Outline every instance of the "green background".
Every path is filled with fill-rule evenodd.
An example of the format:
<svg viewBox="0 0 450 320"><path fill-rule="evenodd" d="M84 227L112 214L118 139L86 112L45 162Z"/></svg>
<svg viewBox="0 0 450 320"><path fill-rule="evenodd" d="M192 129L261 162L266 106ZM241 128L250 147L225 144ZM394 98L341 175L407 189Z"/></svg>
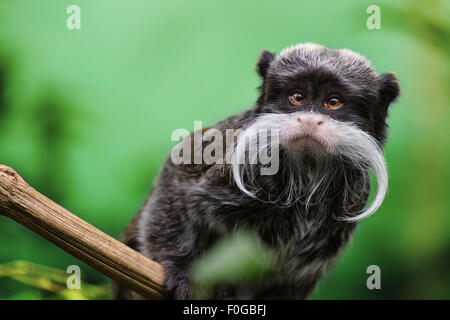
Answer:
<svg viewBox="0 0 450 320"><path fill-rule="evenodd" d="M334 269L320 282L311 299L450 298L450 223L449 62L450 34L448 1L254 1L171 0L167 1L57 0L2 0L0 4L0 163L12 166L36 189L107 233L117 237L144 200L159 169L174 143L170 141L170 133L177 128L193 129L193 120L202 120L205 126L245 109L255 101L259 82L254 65L262 48L278 51L292 44L309 41L335 48L349 48L365 55L379 72L397 72L402 92L399 101L390 108L390 135L385 151L390 173L390 190L385 202L376 214L361 223L351 244L346 248ZM0 263L23 260L64 270L70 264L80 265L84 282L102 286L108 282L107 278L31 232L4 217L0 217ZM0 299L70 298L27 285L0 272ZM381 6L381 30L368 30L366 9L371 3ZM381 267L381 290L367 290L367 267L373 263ZM68 30L66 8L73 3L81 7L81 30Z"/></svg>

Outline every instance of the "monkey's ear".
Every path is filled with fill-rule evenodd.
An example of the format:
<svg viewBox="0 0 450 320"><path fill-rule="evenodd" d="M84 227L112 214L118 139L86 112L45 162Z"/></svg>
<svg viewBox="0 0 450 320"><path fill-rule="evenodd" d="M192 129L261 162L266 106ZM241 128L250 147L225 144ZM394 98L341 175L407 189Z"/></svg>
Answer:
<svg viewBox="0 0 450 320"><path fill-rule="evenodd" d="M386 108L397 98L400 92L400 90L397 78L394 73L385 73L380 75L380 80L381 84L380 89L380 98L383 105Z"/></svg>
<svg viewBox="0 0 450 320"><path fill-rule="evenodd" d="M258 74L263 78L264 78L266 74L270 64L276 56L271 52L267 50L263 50L260 55L256 66Z"/></svg>

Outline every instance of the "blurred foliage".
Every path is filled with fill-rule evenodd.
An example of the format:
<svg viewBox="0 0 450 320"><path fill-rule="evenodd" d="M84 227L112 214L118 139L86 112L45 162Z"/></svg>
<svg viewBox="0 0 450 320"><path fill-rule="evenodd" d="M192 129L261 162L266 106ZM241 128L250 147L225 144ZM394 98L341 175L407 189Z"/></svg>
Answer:
<svg viewBox="0 0 450 320"><path fill-rule="evenodd" d="M417 0L412 0L408 1L405 0L389 4L387 13L392 16L391 19L398 30L403 30L410 34L414 34L415 37L425 42L430 46L437 50L441 51L446 55L450 54L450 20L448 16L450 9L450 2L446 0L431 0L426 2Z"/></svg>
<svg viewBox="0 0 450 320"><path fill-rule="evenodd" d="M226 286L254 280L271 270L272 267L273 255L272 251L261 243L257 234L253 232L244 230L235 233L221 240L209 249L205 254L192 264L190 271L190 276L197 291L197 297L206 298L208 294L214 285Z"/></svg>
<svg viewBox="0 0 450 320"><path fill-rule="evenodd" d="M332 47L346 47L362 53L370 59L378 72L396 71L403 94L390 111L390 136L385 151L390 171L390 191L381 209L357 228L353 243L347 247L336 266L319 284L312 299L450 298L450 199L450 127L449 0L334 1L252 0L227 2L202 0L137 1L37 0L0 1L0 163L12 166L37 189L109 234L118 236L135 211L140 207L172 145L170 134L176 128L192 129L194 120L202 120L205 126L240 111L255 102L259 81L253 66L262 48L278 50L292 44L309 41ZM102 287L108 282L106 278L56 247L13 222L0 217L0 263L5 263L11 273L24 271L26 267L8 262L20 259L65 270L68 265L78 264L85 282ZM0 278L0 299L38 299L56 295L16 280L9 276ZM375 3L381 7L382 30L366 29L366 7ZM366 289L367 266L379 264L382 274L382 291ZM81 7L81 30L68 30L65 25L67 7L75 3ZM234 261L217 264L217 273L212 269L204 274L222 275L223 266L234 266ZM34 274L53 283L51 274L42 269ZM229 254L225 246L218 258L210 258L219 261ZM86 299L100 296L85 294ZM244 270L236 267L236 275Z"/></svg>
<svg viewBox="0 0 450 320"><path fill-rule="evenodd" d="M70 275L61 270L39 265L24 261L14 261L16 262L7 263L0 265L0 279L5 278L10 278L40 290L33 290L27 289L23 292L11 296L10 299L27 299L31 300L40 299L57 299L76 300L99 299L104 299L109 296L109 288L105 285L93 285L82 282L80 289L68 289L66 283L67 280ZM43 294L44 292L48 295Z"/></svg>

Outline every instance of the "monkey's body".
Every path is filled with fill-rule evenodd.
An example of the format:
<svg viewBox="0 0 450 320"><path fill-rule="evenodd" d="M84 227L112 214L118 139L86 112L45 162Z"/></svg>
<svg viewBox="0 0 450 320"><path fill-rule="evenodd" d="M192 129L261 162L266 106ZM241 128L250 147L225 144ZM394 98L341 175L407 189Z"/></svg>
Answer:
<svg viewBox="0 0 450 320"><path fill-rule="evenodd" d="M279 254L276 273L269 276L266 283L261 283L253 288L229 288L215 291L215 298L305 298L350 237L355 225L335 220L330 213L339 208L342 186L337 180L335 187L329 190L329 194L325 201L307 208L301 204L306 199L300 199L298 204L289 208L278 207L244 196L230 181L229 172L223 172L222 165L174 165L169 159L165 165L151 194L134 222L130 224L123 237L125 243L164 266L166 273L166 288L173 298L184 299L192 297L192 288L185 274L188 265L218 239L229 234L239 228L246 228L256 231L264 242ZM251 118L251 111L215 125L215 129L223 130L241 125L246 119ZM116 297L124 299L140 297L126 288L121 288ZM267 177L265 183L276 185L285 179L281 174Z"/></svg>
<svg viewBox="0 0 450 320"><path fill-rule="evenodd" d="M331 173L321 171L321 175L330 175L330 180L318 195L300 194L286 206L274 203L271 199L283 196L292 171L288 170L289 163L282 162L276 175L258 176L258 184L262 190L256 198L246 195L232 181L231 167L223 164L190 164L176 165L168 159L148 200L129 226L122 239L125 243L164 266L166 273L166 289L171 298L184 299L193 297L192 287L186 274L188 266L217 240L239 229L250 229L256 231L263 242L273 249L276 254L275 271L254 284L215 289L213 298L306 298L321 277L348 241L356 224L335 219L346 214L348 208L355 212L361 211L366 203L369 189L367 181L368 171L357 170L350 164L337 159L327 160ZM264 81L260 98L256 106L238 115L218 123L213 127L225 133L226 129L247 129L255 118L273 108L268 92L263 55L258 66ZM367 116L370 120L362 124L366 130L376 135L375 131L379 130L378 142L381 147L384 141L384 125L378 123L375 116ZM299 173L307 186L310 173L319 170L318 161L306 154L299 160L307 164L307 171ZM121 299L138 299L139 295L126 288L120 287L115 289L115 297ZM349 184L358 194L347 192ZM380 104L380 93L378 97L374 105ZM391 97L384 108L392 101ZM280 150L282 154L290 151ZM204 141L203 148L208 144Z"/></svg>

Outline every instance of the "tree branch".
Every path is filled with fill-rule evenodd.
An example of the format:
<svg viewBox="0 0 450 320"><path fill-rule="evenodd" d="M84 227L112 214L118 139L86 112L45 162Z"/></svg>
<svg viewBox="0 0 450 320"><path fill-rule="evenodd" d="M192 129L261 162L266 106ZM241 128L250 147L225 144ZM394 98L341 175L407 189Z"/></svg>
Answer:
<svg viewBox="0 0 450 320"><path fill-rule="evenodd" d="M131 288L145 297L152 299L164 299L163 289L164 271L162 266L102 232L44 196L30 186L12 169L0 164L0 213L14 220L40 235L105 275Z"/></svg>

